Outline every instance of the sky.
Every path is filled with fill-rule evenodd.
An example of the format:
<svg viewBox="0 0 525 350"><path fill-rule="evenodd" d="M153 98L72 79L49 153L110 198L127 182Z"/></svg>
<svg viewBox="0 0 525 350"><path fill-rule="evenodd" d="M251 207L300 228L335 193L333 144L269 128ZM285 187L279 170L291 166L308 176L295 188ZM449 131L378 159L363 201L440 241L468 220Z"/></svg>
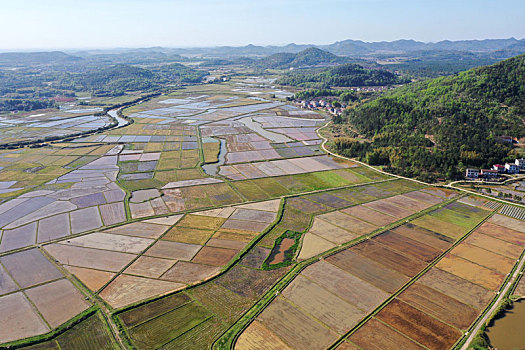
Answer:
<svg viewBox="0 0 525 350"><path fill-rule="evenodd" d="M111 48L127 48L159 46L170 47L238 46L250 44L259 45L281 45L293 42L299 44L327 44L347 39L370 41L390 41L400 39L412 39L427 42L446 40L456 40L515 37L519 39L525 38L525 0L519 0L279 0L51 0L0 0L0 50Z"/></svg>

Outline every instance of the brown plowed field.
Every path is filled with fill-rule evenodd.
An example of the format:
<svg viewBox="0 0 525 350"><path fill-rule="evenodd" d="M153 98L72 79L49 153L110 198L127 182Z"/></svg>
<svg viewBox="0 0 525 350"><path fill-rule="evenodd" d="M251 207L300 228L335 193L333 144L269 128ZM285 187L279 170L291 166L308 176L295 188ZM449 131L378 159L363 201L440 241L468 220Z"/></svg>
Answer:
<svg viewBox="0 0 525 350"><path fill-rule="evenodd" d="M390 295L376 287L324 261L320 261L306 268L301 275L315 282L334 294L350 303L355 305L362 310L367 311L371 311L385 300Z"/></svg>
<svg viewBox="0 0 525 350"><path fill-rule="evenodd" d="M115 273L91 269L77 267L67 266L66 264L65 268L77 277L80 281L86 285L86 287L93 291L97 291L111 279L115 276Z"/></svg>
<svg viewBox="0 0 525 350"><path fill-rule="evenodd" d="M293 307L287 302L277 298L262 312L258 319L261 323L293 347L297 349L325 349L338 339L338 335L323 326L319 323Z"/></svg>
<svg viewBox="0 0 525 350"><path fill-rule="evenodd" d="M328 222L332 224L343 228L357 235L362 235L373 231L379 227L369 223L358 219L349 215L336 211L337 212L332 212L318 216L319 218Z"/></svg>
<svg viewBox="0 0 525 350"><path fill-rule="evenodd" d="M515 230L488 222L486 222L477 229L476 232L483 233L490 236L503 240L516 245L525 246L525 234Z"/></svg>
<svg viewBox="0 0 525 350"><path fill-rule="evenodd" d="M421 191L432 194L433 195L445 198L452 198L457 196L458 195L457 191L448 189L440 188L426 188L422 190Z"/></svg>
<svg viewBox="0 0 525 350"><path fill-rule="evenodd" d="M199 281L204 280L215 274L219 272L220 268L218 267L193 263L191 262L179 261L165 273L162 275L161 279L163 279L176 282L180 282L190 284L195 283Z"/></svg>
<svg viewBox="0 0 525 350"><path fill-rule="evenodd" d="M398 218L377 211L362 205L351 207L340 211L346 214L351 215L359 219L364 220L375 225L384 226L394 222L398 220Z"/></svg>
<svg viewBox="0 0 525 350"><path fill-rule="evenodd" d="M399 299L439 319L448 324L464 330L468 328L478 315L478 311L471 307L453 298L420 283L416 282L398 296Z"/></svg>
<svg viewBox="0 0 525 350"><path fill-rule="evenodd" d="M387 292L392 293L397 290L409 280L409 278L398 272L390 269L378 263L363 256L353 252L347 249L331 256L325 259L326 261L354 275Z"/></svg>
<svg viewBox="0 0 525 350"><path fill-rule="evenodd" d="M239 266L235 266L223 275L216 279L216 283L237 294L252 299L258 299L262 294L288 271L288 268L283 268L265 271L247 268Z"/></svg>
<svg viewBox="0 0 525 350"><path fill-rule="evenodd" d="M416 191L414 192L405 193L404 196L420 201L426 202L432 205L440 204L443 200L437 197L423 192L417 191Z"/></svg>
<svg viewBox="0 0 525 350"><path fill-rule="evenodd" d="M483 310L494 295L491 291L470 282L457 276L442 270L436 268L432 268L423 275L417 282L421 283L456 299L479 310Z"/></svg>
<svg viewBox="0 0 525 350"><path fill-rule="evenodd" d="M336 332L341 335L345 333L355 326L366 314L364 311L360 310L355 306L346 302L308 279L299 275L282 293L283 297L290 301L300 309L305 311L319 320Z"/></svg>
<svg viewBox="0 0 525 350"><path fill-rule="evenodd" d="M486 267L504 275L510 272L516 261L512 259L503 256L467 243L463 243L455 247L451 252L455 255L461 257L482 266Z"/></svg>
<svg viewBox="0 0 525 350"><path fill-rule="evenodd" d="M177 290L186 286L184 284L172 282L156 280L121 274L106 287L102 291L99 295L109 304L114 308L118 308L161 294Z"/></svg>
<svg viewBox="0 0 525 350"><path fill-rule="evenodd" d="M291 348L278 337L255 319L249 326L239 337L235 345L235 349L240 350L257 350L261 349L274 350L291 350Z"/></svg>
<svg viewBox="0 0 525 350"><path fill-rule="evenodd" d="M332 224L319 218L315 218L312 226L309 231L315 234L320 237L337 244L341 244L352 240L359 236Z"/></svg>
<svg viewBox="0 0 525 350"><path fill-rule="evenodd" d="M377 318L400 331L404 334L431 349L448 349L462 336L461 332L435 319L399 300L395 299L377 314Z"/></svg>
<svg viewBox="0 0 525 350"><path fill-rule="evenodd" d="M197 253L201 249L200 245L189 244L169 241L158 241L144 253L144 255L162 258L170 259L185 260L187 261L192 259Z"/></svg>
<svg viewBox="0 0 525 350"><path fill-rule="evenodd" d="M204 264L217 266L221 266L225 265L236 255L238 251L229 249L221 248L214 247L204 246L197 254L192 260L192 262Z"/></svg>
<svg viewBox="0 0 525 350"><path fill-rule="evenodd" d="M379 243L370 240L359 244L349 249L369 258L406 275L407 276L412 277L424 268L427 264L422 261L402 255L393 251L388 247Z"/></svg>
<svg viewBox="0 0 525 350"><path fill-rule="evenodd" d="M213 238L212 238L205 244L208 246L223 248L236 250L240 250L246 246L247 245L243 242L238 241L234 240L228 240Z"/></svg>
<svg viewBox="0 0 525 350"><path fill-rule="evenodd" d="M365 206L384 213L395 216L398 218L403 218L412 215L414 211L390 203L385 200L379 200L365 204Z"/></svg>
<svg viewBox="0 0 525 350"><path fill-rule="evenodd" d="M413 257L420 260L427 262L434 260L437 256L441 254L442 250L436 249L430 246L411 239L405 236L395 233L391 231L388 231L376 237L374 240L387 246L391 247L399 252Z"/></svg>
<svg viewBox="0 0 525 350"><path fill-rule="evenodd" d="M348 340L354 343L363 349L368 350L368 349L373 350L422 350L424 348L407 337L376 319L372 318L348 338Z"/></svg>
<svg viewBox="0 0 525 350"><path fill-rule="evenodd" d="M435 233L431 231L418 226L408 223L390 230L396 233L400 234L440 250L445 250L449 248L452 244L454 240L449 237Z"/></svg>
<svg viewBox="0 0 525 350"><path fill-rule="evenodd" d="M521 246L515 245L499 239L489 236L475 232L464 241L464 243L471 244L485 249L501 255L516 259L520 256L523 249Z"/></svg>
<svg viewBox="0 0 525 350"><path fill-rule="evenodd" d="M418 201L404 195L398 195L387 199L385 200L389 203L402 207L412 210L414 212L420 211L429 207L430 205L427 203L420 201Z"/></svg>
<svg viewBox="0 0 525 350"><path fill-rule="evenodd" d="M346 341L342 343L335 349L340 350L362 350L357 346Z"/></svg>
<svg viewBox="0 0 525 350"><path fill-rule="evenodd" d="M141 276L145 277L158 278L171 267L175 264L175 260L170 260L166 259L143 256L141 256L128 267L124 272L128 274L132 274Z"/></svg>
<svg viewBox="0 0 525 350"><path fill-rule="evenodd" d="M299 260L304 260L312 257L318 254L331 249L335 247L335 244L320 237L314 234L309 232L304 235L299 256L298 257Z"/></svg>
<svg viewBox="0 0 525 350"><path fill-rule="evenodd" d="M456 275L491 290L497 290L503 281L505 276L481 266L456 256L449 254L438 263L436 267Z"/></svg>

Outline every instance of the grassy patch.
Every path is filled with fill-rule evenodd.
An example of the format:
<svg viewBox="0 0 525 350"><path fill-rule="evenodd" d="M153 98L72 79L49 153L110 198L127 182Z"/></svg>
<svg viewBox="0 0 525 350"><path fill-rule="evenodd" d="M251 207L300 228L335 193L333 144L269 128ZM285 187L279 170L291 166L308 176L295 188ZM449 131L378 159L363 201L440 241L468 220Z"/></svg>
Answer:
<svg viewBox="0 0 525 350"><path fill-rule="evenodd" d="M160 315L183 305L191 301L191 300L186 294L179 293L140 306L122 313L118 314L118 316L125 326L130 327L138 325Z"/></svg>
<svg viewBox="0 0 525 350"><path fill-rule="evenodd" d="M129 332L130 336L137 347L141 349L147 349L158 348L197 325L206 320L210 315L206 310L195 302L190 302L174 310L152 319L133 328Z"/></svg>

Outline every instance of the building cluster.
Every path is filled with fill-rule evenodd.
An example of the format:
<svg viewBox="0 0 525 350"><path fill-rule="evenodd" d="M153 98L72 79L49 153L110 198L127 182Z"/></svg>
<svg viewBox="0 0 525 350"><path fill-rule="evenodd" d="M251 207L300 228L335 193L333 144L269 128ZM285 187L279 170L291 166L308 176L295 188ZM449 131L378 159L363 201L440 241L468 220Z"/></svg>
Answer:
<svg viewBox="0 0 525 350"><path fill-rule="evenodd" d="M468 179L494 179L499 177L503 174L517 174L525 170L525 159L521 158L522 159L516 159L514 163L496 164L493 165L492 169L480 169L470 168L466 169L465 177Z"/></svg>
<svg viewBox="0 0 525 350"><path fill-rule="evenodd" d="M365 86L361 87L352 87L348 89L353 91L360 92L380 92L386 90L390 88L389 86Z"/></svg>
<svg viewBox="0 0 525 350"><path fill-rule="evenodd" d="M319 100L302 100L295 103L295 104L304 109L323 110L333 115L340 115L343 113L345 105L343 103L340 108L333 106L331 102L330 102L323 99Z"/></svg>

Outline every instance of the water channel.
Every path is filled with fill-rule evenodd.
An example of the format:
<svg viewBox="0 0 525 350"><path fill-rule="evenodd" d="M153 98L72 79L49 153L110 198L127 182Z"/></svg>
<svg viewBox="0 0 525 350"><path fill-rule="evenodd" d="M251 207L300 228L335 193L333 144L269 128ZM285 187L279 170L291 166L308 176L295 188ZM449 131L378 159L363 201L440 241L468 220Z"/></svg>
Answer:
<svg viewBox="0 0 525 350"><path fill-rule="evenodd" d="M117 120L117 124L118 123L116 127L121 127L126 125L130 123L125 119L119 116L117 112L118 112L118 109L114 109L114 110L107 111L109 115Z"/></svg>
<svg viewBox="0 0 525 350"><path fill-rule="evenodd" d="M219 167L223 165L225 163L227 150L226 147L226 141L223 139L219 139L220 143L220 149L218 157L218 162L206 164L202 165L202 168L206 174L213 176L217 176L218 175Z"/></svg>

